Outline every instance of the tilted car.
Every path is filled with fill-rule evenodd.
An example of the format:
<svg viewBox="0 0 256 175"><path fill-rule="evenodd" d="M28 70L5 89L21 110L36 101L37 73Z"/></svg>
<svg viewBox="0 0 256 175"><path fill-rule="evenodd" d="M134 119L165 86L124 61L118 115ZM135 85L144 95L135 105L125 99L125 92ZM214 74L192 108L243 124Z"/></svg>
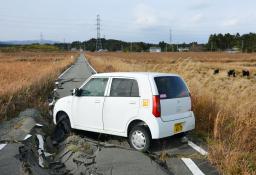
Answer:
<svg viewBox="0 0 256 175"><path fill-rule="evenodd" d="M180 133L185 133L195 128L195 118L191 106L191 97L187 86L184 81L179 75L162 73L115 72L116 73L101 73L93 75L85 81L85 83L79 88L74 90L73 95L62 98L57 101L54 107L53 114L53 119L55 124L61 123L70 128L114 135L128 137L130 145L135 149L141 151L146 151L149 147L152 139L157 139L171 136Z"/></svg>

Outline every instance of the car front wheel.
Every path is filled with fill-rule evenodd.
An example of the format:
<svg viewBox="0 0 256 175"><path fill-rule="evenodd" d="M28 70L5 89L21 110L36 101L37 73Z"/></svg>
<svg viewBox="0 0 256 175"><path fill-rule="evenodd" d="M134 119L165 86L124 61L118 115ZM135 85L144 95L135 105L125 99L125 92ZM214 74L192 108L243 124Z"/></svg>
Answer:
<svg viewBox="0 0 256 175"><path fill-rule="evenodd" d="M147 128L143 126L135 126L129 133L129 142L132 148L133 148L139 151L144 152L148 150L150 145L151 139L150 135Z"/></svg>

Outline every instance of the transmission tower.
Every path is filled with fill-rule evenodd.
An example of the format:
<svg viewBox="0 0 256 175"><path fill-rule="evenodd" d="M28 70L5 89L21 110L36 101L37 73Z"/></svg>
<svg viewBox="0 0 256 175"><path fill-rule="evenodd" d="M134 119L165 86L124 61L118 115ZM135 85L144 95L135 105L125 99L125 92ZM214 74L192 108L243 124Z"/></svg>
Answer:
<svg viewBox="0 0 256 175"><path fill-rule="evenodd" d="M100 32L100 15L97 15L97 20L96 18L97 24L96 23L97 27L97 32L96 47L96 51L98 51L102 49L101 37Z"/></svg>

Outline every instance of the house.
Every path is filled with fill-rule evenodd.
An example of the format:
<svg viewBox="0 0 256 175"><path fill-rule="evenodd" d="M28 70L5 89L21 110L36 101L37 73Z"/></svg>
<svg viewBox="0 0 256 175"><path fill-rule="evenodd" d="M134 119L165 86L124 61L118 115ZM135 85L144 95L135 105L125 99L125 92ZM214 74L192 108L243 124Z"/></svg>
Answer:
<svg viewBox="0 0 256 175"><path fill-rule="evenodd" d="M182 52L188 52L190 49L187 47L181 47L177 49L179 50L177 51Z"/></svg>
<svg viewBox="0 0 256 175"><path fill-rule="evenodd" d="M161 52L161 48L159 47L150 47L149 50L149 52Z"/></svg>
<svg viewBox="0 0 256 175"><path fill-rule="evenodd" d="M225 52L230 53L239 53L240 51L241 50L237 47L234 47L230 49L226 49Z"/></svg>

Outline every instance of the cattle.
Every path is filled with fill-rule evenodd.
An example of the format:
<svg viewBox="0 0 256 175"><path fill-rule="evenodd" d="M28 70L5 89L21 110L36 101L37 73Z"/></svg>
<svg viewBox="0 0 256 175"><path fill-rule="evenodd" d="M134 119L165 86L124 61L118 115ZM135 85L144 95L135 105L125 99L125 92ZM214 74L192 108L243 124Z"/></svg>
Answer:
<svg viewBox="0 0 256 175"><path fill-rule="evenodd" d="M236 73L234 69L229 70L227 73L229 78L231 76L236 77Z"/></svg>
<svg viewBox="0 0 256 175"><path fill-rule="evenodd" d="M249 77L250 75L250 74L249 70L242 70L242 76L245 77Z"/></svg>
<svg viewBox="0 0 256 175"><path fill-rule="evenodd" d="M219 73L219 69L214 69L213 75L214 75Z"/></svg>

